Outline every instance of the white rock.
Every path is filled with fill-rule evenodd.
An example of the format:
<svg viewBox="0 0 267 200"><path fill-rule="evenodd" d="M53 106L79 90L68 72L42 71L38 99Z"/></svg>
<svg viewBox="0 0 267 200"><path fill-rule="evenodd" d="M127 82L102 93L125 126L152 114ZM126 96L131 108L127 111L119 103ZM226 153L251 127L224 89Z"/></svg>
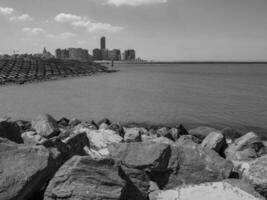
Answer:
<svg viewBox="0 0 267 200"><path fill-rule="evenodd" d="M150 200L260 200L264 199L258 196L257 197L243 190L238 187L226 182L215 182L213 183L208 183L197 185L188 185L176 188L176 189L159 192L157 195L153 195L153 198Z"/></svg>

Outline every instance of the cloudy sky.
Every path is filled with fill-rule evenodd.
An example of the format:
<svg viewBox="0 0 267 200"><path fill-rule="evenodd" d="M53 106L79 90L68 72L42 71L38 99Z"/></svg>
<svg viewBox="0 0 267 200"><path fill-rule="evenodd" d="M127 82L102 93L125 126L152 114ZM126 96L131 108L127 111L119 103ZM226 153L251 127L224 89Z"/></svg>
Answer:
<svg viewBox="0 0 267 200"><path fill-rule="evenodd" d="M111 49L116 48L124 49L133 48L137 50L137 55L145 59L162 60L267 60L267 0L0 0L0 54L9 53L15 50L21 53L41 52L44 47L53 52L55 48L80 47L86 48L91 52L93 48L99 47L99 38L104 35L107 37L107 47Z"/></svg>

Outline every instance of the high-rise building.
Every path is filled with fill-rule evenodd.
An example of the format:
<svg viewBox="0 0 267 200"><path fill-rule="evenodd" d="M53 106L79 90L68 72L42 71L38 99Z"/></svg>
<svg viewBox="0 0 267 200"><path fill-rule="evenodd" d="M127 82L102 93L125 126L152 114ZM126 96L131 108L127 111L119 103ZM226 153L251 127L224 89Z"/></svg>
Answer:
<svg viewBox="0 0 267 200"><path fill-rule="evenodd" d="M125 51L123 55L123 59L127 61L134 61L135 59L135 50L133 49L129 49Z"/></svg>
<svg viewBox="0 0 267 200"><path fill-rule="evenodd" d="M100 44L101 42L100 47L101 45L101 50L104 49L106 49L106 41L105 37L101 37Z"/></svg>

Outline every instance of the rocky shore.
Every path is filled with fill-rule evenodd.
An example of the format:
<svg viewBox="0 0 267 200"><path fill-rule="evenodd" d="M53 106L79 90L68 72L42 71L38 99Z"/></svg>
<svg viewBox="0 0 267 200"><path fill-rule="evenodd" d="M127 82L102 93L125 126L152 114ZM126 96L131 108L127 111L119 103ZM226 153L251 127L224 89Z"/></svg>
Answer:
<svg viewBox="0 0 267 200"><path fill-rule="evenodd" d="M181 123L174 127L145 127L134 125L122 125L114 123L107 119L101 120L99 123L63 118L58 121L48 114L41 114L31 121L16 121L9 119L1 119L0 124L0 200L97 200L117 199L122 200L205 200L209 199L224 200L258 200L267 198L267 143L256 133L252 132L242 135L230 128L220 130L210 127L197 127L188 131Z"/></svg>

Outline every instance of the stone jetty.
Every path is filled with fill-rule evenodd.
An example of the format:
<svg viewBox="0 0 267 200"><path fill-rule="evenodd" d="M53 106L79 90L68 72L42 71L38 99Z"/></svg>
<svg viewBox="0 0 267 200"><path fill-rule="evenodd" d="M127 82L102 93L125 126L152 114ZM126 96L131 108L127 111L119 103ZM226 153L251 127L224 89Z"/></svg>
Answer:
<svg viewBox="0 0 267 200"><path fill-rule="evenodd" d="M267 198L267 142L253 132L242 135L230 128L219 130L212 127L197 127L188 131L181 123L174 127L155 127L132 125L123 125L112 122L107 118L98 122L64 118L57 120L48 114L42 114L29 121L6 119L0 120L0 200L7 200L134 200L205 200L209 199L226 200L263 200Z"/></svg>

